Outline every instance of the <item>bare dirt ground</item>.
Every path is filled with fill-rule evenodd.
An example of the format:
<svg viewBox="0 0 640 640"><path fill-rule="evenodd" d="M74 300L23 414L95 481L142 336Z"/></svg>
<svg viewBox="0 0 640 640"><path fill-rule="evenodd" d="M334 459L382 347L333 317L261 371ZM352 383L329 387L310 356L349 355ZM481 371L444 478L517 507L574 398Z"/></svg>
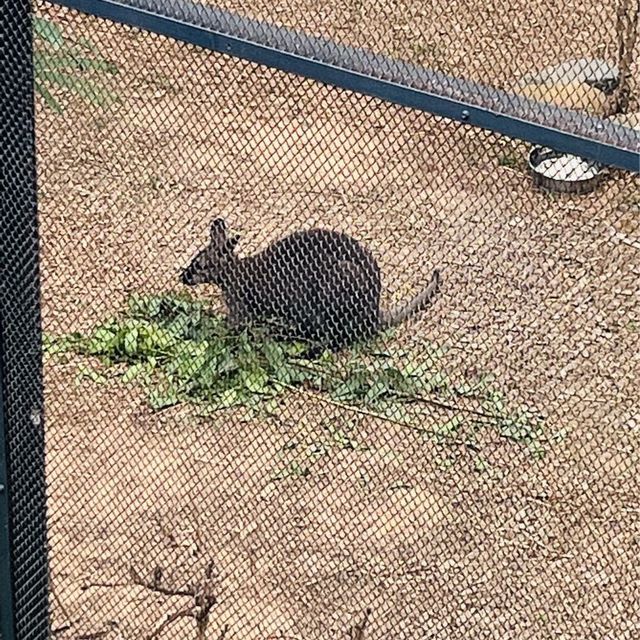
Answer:
<svg viewBox="0 0 640 640"><path fill-rule="evenodd" d="M129 293L179 290L177 271L204 242L211 217L222 215L242 234L241 252L253 252L292 229L320 225L350 232L372 248L384 273L385 304L416 292L438 264L445 282L436 304L397 333L398 345L419 355L431 344L449 347L441 365L454 380L479 372L493 373L511 401L535 407L546 415L547 456L536 461L524 448L496 436L487 438L479 458L464 447L441 446L397 426L294 395L283 401L279 416L258 419L244 412L224 411L204 420L184 406L153 414L137 386L77 381L77 365L47 358L46 381L49 504L54 623L59 638L144 638L190 599L159 594L132 583L130 567L148 578L157 565L177 587L193 581L212 560L219 574L207 638L217 638L228 624L227 638L340 639L371 609L366 638L593 638L630 640L640 634L640 406L639 181L613 173L597 193L579 198L556 198L533 190L528 175L516 166L527 146L361 97L64 13L66 29L90 35L120 70L112 85L122 102L101 111L72 99L61 116L39 105L38 125L44 326L52 334L86 329L121 309ZM196 622L185 617L164 629L159 638L194 638ZM312 460L311 475L272 479L292 462ZM359 446L345 450L330 438L332 426L347 431ZM554 30L566 51L580 49L583 39ZM220 309L218 292L205 287L201 294ZM575 20L593 22L588 8Z"/></svg>
<svg viewBox="0 0 640 640"><path fill-rule="evenodd" d="M350 0L320 3L309 0L290 0L285 3L275 3L263 0L225 0L209 3L254 18L305 31L350 45L378 51L442 71L508 89L529 68L539 69L565 59L588 57L616 58L614 30L616 3L612 0L584 3L568 2L559 11L553 2L486 0L480 3L463 0L429 3L411 0L365 2L361 0Z"/></svg>

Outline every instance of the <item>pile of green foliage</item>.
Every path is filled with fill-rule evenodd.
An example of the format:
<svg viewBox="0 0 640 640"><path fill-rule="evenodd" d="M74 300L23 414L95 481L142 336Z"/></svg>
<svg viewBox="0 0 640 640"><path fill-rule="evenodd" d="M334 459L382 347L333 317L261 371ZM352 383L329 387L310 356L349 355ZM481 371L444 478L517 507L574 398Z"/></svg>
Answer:
<svg viewBox="0 0 640 640"><path fill-rule="evenodd" d="M146 388L151 408L157 411L182 402L197 403L207 412L239 406L276 413L280 397L288 393L303 393L322 401L418 429L433 422L434 409L448 418L428 432L442 439L466 437L481 425L496 428L501 436L535 447L542 433L542 420L532 412L522 409L510 412L502 394L493 388L488 378L456 385L438 368L439 349L428 350L421 362L409 361L398 363L398 358L380 346L382 340L355 348L349 352L336 354L327 351L316 357L310 357L309 345L299 342L276 341L263 330L255 328L237 332L230 330L224 319L209 312L204 304L188 297L167 295L143 297L136 295L129 299L126 312L101 324L87 335L75 334L46 339L45 346L49 354L73 353L97 358L96 367L81 363L81 374L99 382L107 382L107 376L116 376L126 383L136 381ZM462 402L462 397L475 400L476 409L470 410Z"/></svg>

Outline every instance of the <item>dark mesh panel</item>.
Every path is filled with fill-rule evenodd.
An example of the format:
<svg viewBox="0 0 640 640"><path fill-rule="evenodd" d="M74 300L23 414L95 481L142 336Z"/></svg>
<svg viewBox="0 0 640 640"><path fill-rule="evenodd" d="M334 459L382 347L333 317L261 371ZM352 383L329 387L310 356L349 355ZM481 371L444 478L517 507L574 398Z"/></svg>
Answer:
<svg viewBox="0 0 640 640"><path fill-rule="evenodd" d="M2 566L0 612L6 632L13 626L18 638L46 638L48 630L45 498L41 349L35 185L33 100L30 25L27 2L3 0L0 24L0 48L3 71L2 114L0 122L1 185L0 228L0 379L3 388L0 397L5 442L1 442L7 462L8 494L10 498L8 532L11 543L11 576L7 576L7 566ZM12 599L14 612L7 610Z"/></svg>

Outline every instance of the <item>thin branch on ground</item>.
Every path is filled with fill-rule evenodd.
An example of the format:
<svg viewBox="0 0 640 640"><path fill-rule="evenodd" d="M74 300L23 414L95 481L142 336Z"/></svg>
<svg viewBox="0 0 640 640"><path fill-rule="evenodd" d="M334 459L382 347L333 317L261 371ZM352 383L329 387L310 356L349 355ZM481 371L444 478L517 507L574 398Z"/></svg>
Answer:
<svg viewBox="0 0 640 640"><path fill-rule="evenodd" d="M130 586L128 582L116 582L112 583L106 582L89 582L81 585L80 590L85 591L91 588L110 588Z"/></svg>
<svg viewBox="0 0 640 640"><path fill-rule="evenodd" d="M171 596L196 597L195 590L190 588L186 589L177 589L161 586L161 569L157 566L154 571L154 579L151 581L145 581L131 566L130 573L132 579L135 584L164 595Z"/></svg>
<svg viewBox="0 0 640 640"><path fill-rule="evenodd" d="M54 586L52 576L49 574L48 583L49 590L56 605L61 611L66 623L66 626L71 627L72 621L62 601L58 595L57 590Z"/></svg>
<svg viewBox="0 0 640 640"><path fill-rule="evenodd" d="M360 623L351 628L349 632L349 636L350 640L364 640L365 636L365 630L369 620L371 613L371 608L366 608L363 619Z"/></svg>
<svg viewBox="0 0 640 640"><path fill-rule="evenodd" d="M71 629L73 625L67 624L60 627L55 628L51 630L51 635L54 636L61 634Z"/></svg>
<svg viewBox="0 0 640 640"><path fill-rule="evenodd" d="M166 620L161 623L154 632L146 636L146 640L154 640L159 637L163 630L171 624L176 621L182 618L194 618L194 613L191 606L185 609L175 612L169 615Z"/></svg>
<svg viewBox="0 0 640 640"><path fill-rule="evenodd" d="M208 593L204 593L196 598L196 604L199 608L194 617L196 621L197 629L196 640L206 640L206 632L209 622L209 616L211 611L217 600L214 594Z"/></svg>
<svg viewBox="0 0 640 640"><path fill-rule="evenodd" d="M454 405L418 394L397 393L398 397L419 402L450 411L466 413L494 421L498 421L502 418L496 415L457 405ZM345 404L328 398L322 398L322 399L335 406L356 410L357 408L352 405ZM403 422L395 421L391 418L372 412L365 412L368 416L377 417L406 426L410 426ZM300 390L300 388L278 381L283 387L295 390ZM297 365L315 373L325 373L317 370L315 367L306 367Z"/></svg>
<svg viewBox="0 0 640 640"><path fill-rule="evenodd" d="M113 622L106 623L108 628L100 631L95 632L91 632L83 634L77 636L76 640L99 640L106 637L114 631L117 627L117 623Z"/></svg>
<svg viewBox="0 0 640 640"><path fill-rule="evenodd" d="M282 383L283 387L287 388L293 392L312 398L323 403L361 415L382 420L386 422L414 430L427 435L438 436L442 435L431 430L425 429L405 421L396 419L376 412L367 410L357 406L340 402L327 397L320 393L310 391L288 384ZM418 402L422 402L448 410L464 412L496 422L500 422L503 418L500 416L454 406L436 401L420 396L407 396ZM478 446L472 442L464 440L447 438L445 444L459 445L474 450L478 450Z"/></svg>
<svg viewBox="0 0 640 640"><path fill-rule="evenodd" d="M153 572L153 579L149 581L142 578L132 566L129 572L134 583L157 593L170 596L193 597L193 603L186 608L172 614L151 634L145 640L153 640L169 625L181 618L192 618L196 623L196 640L205 640L206 632L209 622L210 613L217 601L214 591L217 575L215 571L215 563L211 560L205 569L202 581L195 586L179 589L171 588L163 585L163 572L160 566L156 566Z"/></svg>
<svg viewBox="0 0 640 640"><path fill-rule="evenodd" d="M453 405L429 398L425 396L417 395L407 395L406 398L413 400L450 411L465 413L486 419L487 421L496 422L502 421L505 417L495 414L493 414L457 405Z"/></svg>

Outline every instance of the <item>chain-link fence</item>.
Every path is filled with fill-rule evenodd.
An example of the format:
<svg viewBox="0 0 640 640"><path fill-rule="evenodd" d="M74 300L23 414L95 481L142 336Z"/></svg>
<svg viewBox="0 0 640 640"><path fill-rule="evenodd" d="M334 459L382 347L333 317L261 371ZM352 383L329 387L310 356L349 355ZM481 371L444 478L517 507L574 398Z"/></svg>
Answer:
<svg viewBox="0 0 640 640"><path fill-rule="evenodd" d="M76 0L67 3L103 17L38 1L33 21L41 291L36 287L37 246L29 219L29 147L9 157L3 217L2 373L11 496L12 588L16 638L43 637L49 594L51 635L56 638L337 639L411 638L630 639L640 635L640 177L630 170L639 166L637 2L464 1L433 3L340 1L192 5L184 0ZM38 490L41 446L38 297L43 326L47 517ZM26 43L7 80L29 103ZM14 146L29 139L29 119L10 111ZM47 527L49 587L40 553ZM3 12L3 39L18 32Z"/></svg>

